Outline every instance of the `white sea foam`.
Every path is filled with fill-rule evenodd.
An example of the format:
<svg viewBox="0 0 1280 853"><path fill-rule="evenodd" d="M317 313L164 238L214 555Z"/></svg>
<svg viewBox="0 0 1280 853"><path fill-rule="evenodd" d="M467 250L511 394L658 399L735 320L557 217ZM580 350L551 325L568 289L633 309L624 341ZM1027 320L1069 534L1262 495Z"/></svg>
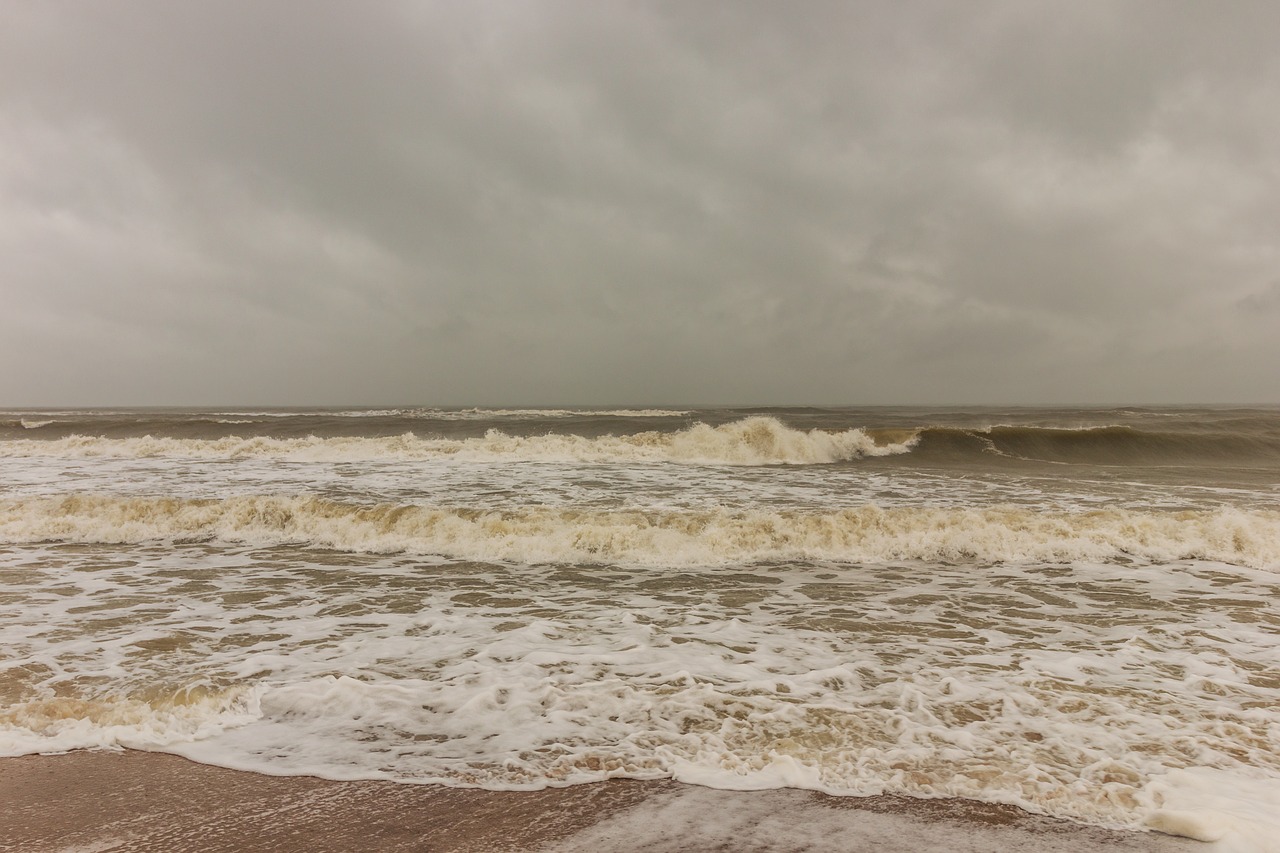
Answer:
<svg viewBox="0 0 1280 853"><path fill-rule="evenodd" d="M772 511L587 510L533 507L496 510L390 504L354 505L307 496L248 496L206 500L73 495L0 501L0 541L11 543L65 542L116 543L200 539L259 545L297 543L353 552L433 554L465 559L527 562L612 563L673 566L717 565L794 559L863 562L898 560L941 560L951 562L1172 560L1205 559L1258 568L1280 566L1280 513L1231 509L1158 513L1119 509L1056 514L1011 506L974 509L864 506L828 512Z"/></svg>
<svg viewBox="0 0 1280 853"><path fill-rule="evenodd" d="M1175 770L1154 778L1141 792L1141 799L1148 811L1143 821L1148 827L1171 834L1213 843L1211 849L1218 853L1262 853L1276 849L1280 839L1280 785L1275 778L1251 777L1199 767Z"/></svg>
<svg viewBox="0 0 1280 853"><path fill-rule="evenodd" d="M149 699L121 695L94 698L50 697L20 702L0 708L0 756L99 748L128 748L151 749L209 738L229 728L246 724L260 717L258 704L265 685L222 691L177 691L166 697Z"/></svg>
<svg viewBox="0 0 1280 853"><path fill-rule="evenodd" d="M416 460L447 457L475 460L509 459L527 461L646 462L741 465L828 463L909 452L910 443L878 444L860 428L840 432L792 430L773 418L753 417L716 427L701 424L673 433L650 431L630 435L591 437L563 434L513 436L494 429L479 438L424 438L408 433L395 437L292 438L230 437L207 440L147 436L119 439L80 435L50 441L22 440L0 442L0 457L151 457L162 456L213 459L272 458L306 461Z"/></svg>
<svg viewBox="0 0 1280 853"><path fill-rule="evenodd" d="M1128 566L863 566L835 573L830 566L587 573L555 567L494 567L346 554L332 561L300 551L233 551L183 545L128 549L31 548L26 564L15 550L0 556L0 591L16 610L0 627L7 658L0 684L19 698L1 728L8 753L96 746L162 749L210 763L263 772L525 789L622 777L669 777L721 788L805 787L836 793L968 797L1109 825L1158 828L1247 846L1280 788L1280 688L1271 675L1280 643L1265 623L1278 590L1275 575L1214 564L1182 564L1147 571ZM172 702L174 683L238 685Z"/></svg>

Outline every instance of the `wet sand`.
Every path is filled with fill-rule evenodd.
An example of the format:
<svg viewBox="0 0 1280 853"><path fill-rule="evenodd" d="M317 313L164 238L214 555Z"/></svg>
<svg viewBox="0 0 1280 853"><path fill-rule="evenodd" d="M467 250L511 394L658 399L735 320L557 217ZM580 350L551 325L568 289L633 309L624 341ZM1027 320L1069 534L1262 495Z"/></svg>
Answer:
<svg viewBox="0 0 1280 853"><path fill-rule="evenodd" d="M0 759L0 850L27 853L125 851L429 851L435 853L482 851L556 851L590 853L721 851L728 853L776 853L965 851L1204 851L1204 844L1154 833L1113 832L1030 815L1015 808L955 800L926 801L895 797L846 798L801 791L726 792L672 782L615 781L534 792L501 792L375 782L336 782L306 777L273 777L196 764L178 757L153 752L82 752Z"/></svg>

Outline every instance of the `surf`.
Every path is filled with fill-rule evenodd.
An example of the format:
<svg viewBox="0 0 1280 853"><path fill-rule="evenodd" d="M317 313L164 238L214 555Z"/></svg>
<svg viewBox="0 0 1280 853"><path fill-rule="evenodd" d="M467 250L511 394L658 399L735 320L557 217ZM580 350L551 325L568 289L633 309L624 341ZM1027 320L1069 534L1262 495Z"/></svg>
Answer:
<svg viewBox="0 0 1280 853"><path fill-rule="evenodd" d="M479 561L690 566L794 560L869 563L904 560L986 564L1005 562L1160 562L1201 559L1254 568L1280 569L1280 513L1234 509L1168 512L1110 509L1076 512L1051 512L1016 506L949 508L863 506L832 511L734 510L592 510L533 506L491 509L389 503L361 505L309 496L268 495L195 500L86 494L0 501L0 543L25 544L48 542L131 544L166 541L206 541L264 546L290 544L361 553L410 553Z"/></svg>
<svg viewBox="0 0 1280 853"><path fill-rule="evenodd" d="M656 462L715 465L823 464L910 452L908 444L879 444L861 428L836 431L794 429L771 417L756 416L716 426L699 423L674 432L648 431L622 435L588 436L551 432L539 435L516 435L492 428L479 437L431 437L409 432L389 437L302 437L228 436L211 440L155 436L112 438L79 434L53 440L15 440L0 442L0 457L126 458L169 457L230 460L251 458L339 462L454 458L477 461L492 460L607 463Z"/></svg>

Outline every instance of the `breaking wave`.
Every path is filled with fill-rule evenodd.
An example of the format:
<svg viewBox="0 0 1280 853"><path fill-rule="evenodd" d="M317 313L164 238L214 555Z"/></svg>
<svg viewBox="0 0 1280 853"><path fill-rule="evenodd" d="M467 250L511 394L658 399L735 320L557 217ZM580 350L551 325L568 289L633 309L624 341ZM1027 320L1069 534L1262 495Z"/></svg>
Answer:
<svg viewBox="0 0 1280 853"><path fill-rule="evenodd" d="M51 440L19 440L0 442L0 456L109 457L180 457L210 459L269 458L316 461L418 460L445 457L484 460L571 462L677 462L691 464L754 465L827 463L909 452L907 443L878 443L861 428L839 432L792 429L771 417L752 417L719 426L700 424L675 432L648 431L634 434L591 437L555 433L522 437L491 429L481 437L433 438L407 433L392 437L318 437L284 438L232 436L214 439L192 439L150 436L117 438L77 435Z"/></svg>
<svg viewBox="0 0 1280 853"><path fill-rule="evenodd" d="M662 462L711 465L824 464L909 453L921 465L989 465L996 461L1119 466L1280 465L1280 432L1269 423L1243 422L1198 430L1164 431L1117 425L1071 427L1011 425L975 426L924 426L799 429L769 415L757 415L714 426L702 422L643 431L600 434L622 417L653 419L686 414L672 410L594 411L586 422L573 421L579 410L476 410L396 410L349 413L367 419L387 415L395 418L362 435L344 434L353 419L329 412L320 421L301 414L297 423L264 427L255 435L217 433L259 427L262 415L228 412L170 419L62 421L24 419L3 424L11 431L9 440L0 440L0 457L124 458L161 457L212 459L266 458L300 461L409 461L451 457L474 461L527 461L603 463ZM528 435L529 424L544 418L548 432ZM552 430L552 422L577 423L577 427ZM421 426L435 420L434 435ZM495 425L481 434L486 419Z"/></svg>
<svg viewBox="0 0 1280 853"><path fill-rule="evenodd" d="M882 508L872 505L827 512L771 511L597 511L534 507L494 510L390 504L356 505L307 496L247 496L216 500L75 495L0 502L0 541L15 544L50 542L125 544L178 540L208 540L255 545L298 544L352 552L425 554L481 561L695 566L805 559L838 562L928 560L962 563L1093 561L1098 562L1203 559L1257 568L1280 568L1280 512L1236 510L1156 512L1115 509L1075 513L1050 513L1012 506L980 508Z"/></svg>

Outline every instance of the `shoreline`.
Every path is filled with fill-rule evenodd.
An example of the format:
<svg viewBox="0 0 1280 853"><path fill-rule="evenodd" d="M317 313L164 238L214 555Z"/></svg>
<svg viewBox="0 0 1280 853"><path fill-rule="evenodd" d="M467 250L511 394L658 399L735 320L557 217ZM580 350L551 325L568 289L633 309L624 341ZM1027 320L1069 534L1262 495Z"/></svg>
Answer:
<svg viewBox="0 0 1280 853"><path fill-rule="evenodd" d="M439 853L554 851L558 853L671 853L718 850L742 853L825 853L829 851L985 851L1151 851L1157 853L1212 850L1199 842L1161 834L1103 829L1030 814L1014 807L963 800L921 800L898 796L840 797L792 789L745 792L712 789L670 781L617 780L530 792L501 792L377 781L340 782L302 776L269 776L195 763L179 756L149 752L76 751L65 754L3 758L0 767L0 850L28 853L105 853L109 851L427 851Z"/></svg>

